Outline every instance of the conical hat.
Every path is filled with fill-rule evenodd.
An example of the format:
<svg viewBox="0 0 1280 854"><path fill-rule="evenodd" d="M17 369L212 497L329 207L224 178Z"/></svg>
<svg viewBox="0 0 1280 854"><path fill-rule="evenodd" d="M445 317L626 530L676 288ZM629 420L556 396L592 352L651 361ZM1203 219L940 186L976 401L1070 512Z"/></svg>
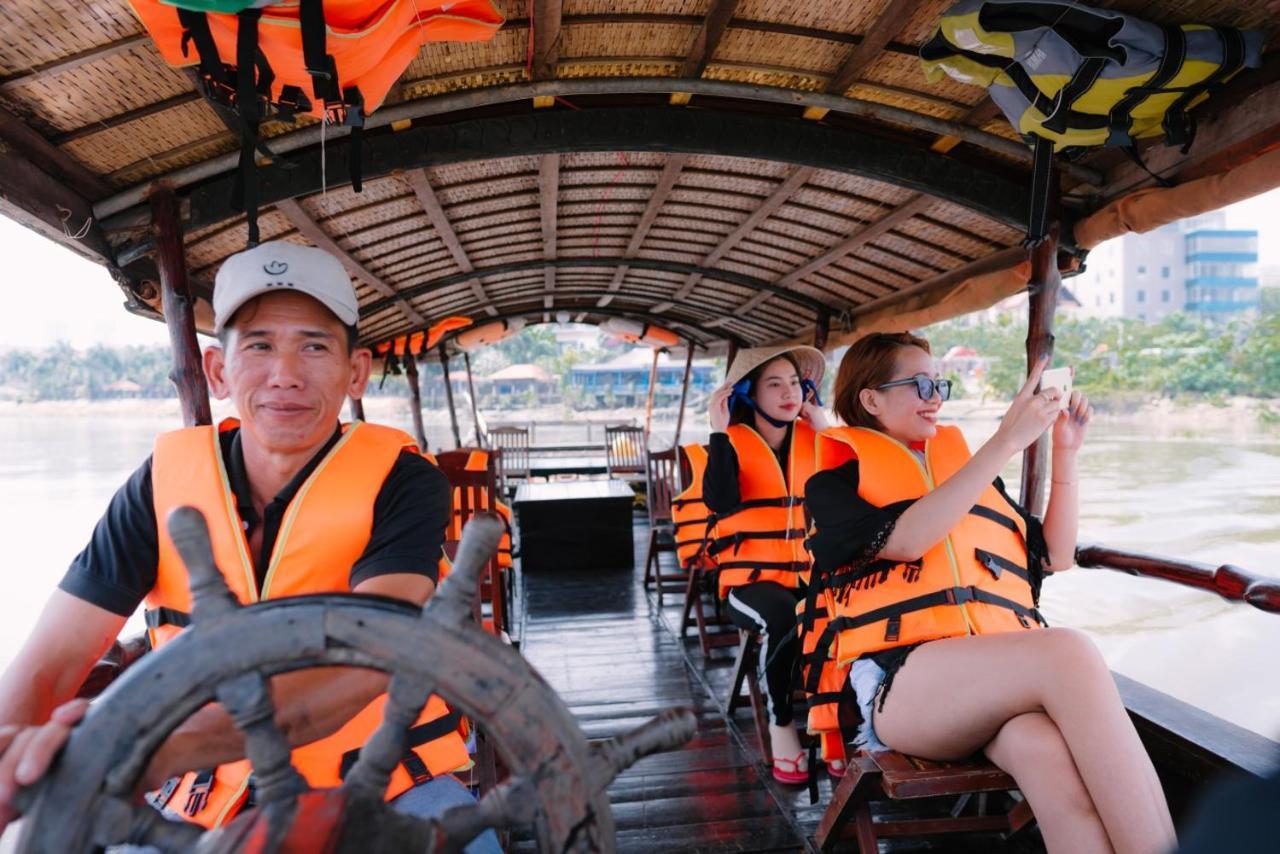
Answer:
<svg viewBox="0 0 1280 854"><path fill-rule="evenodd" d="M731 386L744 378L757 367L768 362L785 353L790 353L798 364L802 379L810 379L816 384L820 384L825 372L826 361L822 352L816 348L804 345L783 345L771 347L752 348L740 350L727 371L724 386Z"/></svg>

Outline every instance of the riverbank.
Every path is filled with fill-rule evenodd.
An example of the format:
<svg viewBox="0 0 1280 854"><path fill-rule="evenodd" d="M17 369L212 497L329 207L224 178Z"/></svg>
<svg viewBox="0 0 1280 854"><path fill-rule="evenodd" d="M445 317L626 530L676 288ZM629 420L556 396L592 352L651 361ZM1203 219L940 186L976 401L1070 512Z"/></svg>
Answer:
<svg viewBox="0 0 1280 854"><path fill-rule="evenodd" d="M1280 435L1280 401L1245 397L1228 398L1220 401L1133 397L1111 399L1097 407L1095 415L1099 423L1140 428L1161 436L1224 434L1236 437ZM43 417L103 417L180 418L178 400L174 399L56 400L28 402L0 401L0 418ZM557 405L523 410L482 411L481 416L488 424L571 421L578 423L644 423L643 408L575 411ZM998 421L1008 406L1008 400L968 398L949 402L944 413L952 421ZM376 422L401 423L410 419L409 401L404 397L380 396L365 399L366 418ZM448 410L424 410L424 418L427 424L448 425ZM233 414L227 402L212 401L215 419ZM656 422L674 421L676 409L655 410ZM686 412L686 427L701 424L702 412ZM470 413L460 408L459 417L466 431L470 425Z"/></svg>

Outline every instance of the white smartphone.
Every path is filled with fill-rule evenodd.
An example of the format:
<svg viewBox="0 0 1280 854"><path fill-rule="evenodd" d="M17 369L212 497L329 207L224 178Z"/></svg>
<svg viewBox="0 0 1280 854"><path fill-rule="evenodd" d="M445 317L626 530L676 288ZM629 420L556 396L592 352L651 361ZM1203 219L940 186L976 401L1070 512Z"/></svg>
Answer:
<svg viewBox="0 0 1280 854"><path fill-rule="evenodd" d="M1042 374L1040 385L1041 392L1052 387L1061 390L1060 409L1064 410L1068 408L1071 394L1073 373L1070 367L1046 369Z"/></svg>

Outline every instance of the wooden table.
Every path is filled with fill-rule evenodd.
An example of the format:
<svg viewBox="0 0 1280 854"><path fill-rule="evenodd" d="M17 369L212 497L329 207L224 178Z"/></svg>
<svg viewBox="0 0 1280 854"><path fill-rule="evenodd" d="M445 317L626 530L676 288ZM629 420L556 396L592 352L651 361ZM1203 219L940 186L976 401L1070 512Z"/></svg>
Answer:
<svg viewBox="0 0 1280 854"><path fill-rule="evenodd" d="M529 465L530 475L536 477L547 477L560 474L576 474L581 475L602 474L607 472L607 460L603 453L590 455L541 454L534 451L530 454Z"/></svg>
<svg viewBox="0 0 1280 854"><path fill-rule="evenodd" d="M513 503L519 524L522 567L525 571L554 568L587 570L633 568L632 509L636 495L627 484L612 480L585 480L560 482L523 484L517 489Z"/></svg>

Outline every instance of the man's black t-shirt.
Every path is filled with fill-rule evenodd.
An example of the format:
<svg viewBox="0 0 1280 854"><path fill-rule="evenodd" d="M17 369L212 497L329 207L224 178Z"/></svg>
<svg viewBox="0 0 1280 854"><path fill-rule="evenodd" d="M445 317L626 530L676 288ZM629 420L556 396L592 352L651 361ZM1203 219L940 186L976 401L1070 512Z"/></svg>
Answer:
<svg viewBox="0 0 1280 854"><path fill-rule="evenodd" d="M152 461L149 456L113 497L103 517L98 522L88 545L73 561L58 587L78 598L122 616L130 616L157 581L158 539L152 488ZM419 574L437 580L439 556L451 510L451 490L442 472L420 455L407 451L398 457L375 499L370 543L351 569L350 587L376 576L395 573ZM253 510L238 429L219 433L228 476L248 537L259 525L263 526L262 554L253 556L260 588L282 518L290 500L341 436L340 429L267 506L261 519Z"/></svg>

